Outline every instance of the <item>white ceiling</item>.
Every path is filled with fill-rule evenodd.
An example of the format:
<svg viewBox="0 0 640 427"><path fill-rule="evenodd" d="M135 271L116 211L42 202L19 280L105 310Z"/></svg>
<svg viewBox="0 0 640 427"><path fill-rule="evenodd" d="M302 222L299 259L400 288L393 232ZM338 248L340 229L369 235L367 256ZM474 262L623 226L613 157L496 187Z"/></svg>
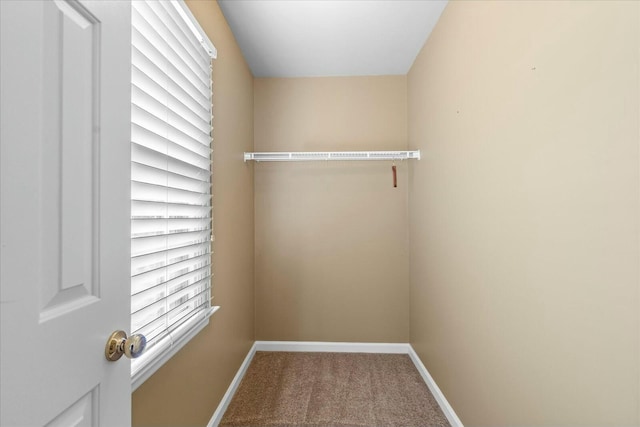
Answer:
<svg viewBox="0 0 640 427"><path fill-rule="evenodd" d="M446 5L446 0L219 0L219 4L255 77L296 77L406 74L433 28Z"/></svg>

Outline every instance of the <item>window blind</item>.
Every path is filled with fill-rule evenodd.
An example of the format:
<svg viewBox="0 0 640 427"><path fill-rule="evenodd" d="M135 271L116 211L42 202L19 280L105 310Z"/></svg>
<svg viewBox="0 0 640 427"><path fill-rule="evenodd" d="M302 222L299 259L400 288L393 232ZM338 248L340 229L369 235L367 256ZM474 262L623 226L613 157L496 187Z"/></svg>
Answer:
<svg viewBox="0 0 640 427"><path fill-rule="evenodd" d="M211 192L212 116L211 52L186 15L184 6L176 1L145 1L132 1L131 141L131 333L142 333L147 339L147 350L141 357L132 361L133 379L178 343L211 315L211 243L212 237Z"/></svg>

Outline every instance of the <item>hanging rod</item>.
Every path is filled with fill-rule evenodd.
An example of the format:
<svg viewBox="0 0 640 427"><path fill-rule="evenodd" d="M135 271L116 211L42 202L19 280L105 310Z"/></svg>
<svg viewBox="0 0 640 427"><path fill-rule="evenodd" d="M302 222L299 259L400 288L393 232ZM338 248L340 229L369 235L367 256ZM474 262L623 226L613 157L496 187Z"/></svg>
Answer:
<svg viewBox="0 0 640 427"><path fill-rule="evenodd" d="M318 161L339 160L344 161L365 160L402 160L413 159L420 160L420 150L414 151L352 151L330 152L244 152L244 162L254 160L258 162L265 161Z"/></svg>

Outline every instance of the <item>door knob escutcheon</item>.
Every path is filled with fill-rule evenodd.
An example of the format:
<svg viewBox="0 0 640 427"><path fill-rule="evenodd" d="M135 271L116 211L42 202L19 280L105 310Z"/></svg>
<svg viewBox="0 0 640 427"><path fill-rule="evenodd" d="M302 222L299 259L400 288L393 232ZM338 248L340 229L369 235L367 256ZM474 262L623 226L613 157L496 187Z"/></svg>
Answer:
<svg viewBox="0 0 640 427"><path fill-rule="evenodd" d="M108 361L116 361L120 359L123 354L127 357L131 359L139 357L144 351L146 347L146 338L141 334L134 334L128 338L125 332L121 330L113 332L107 341L105 348L105 356Z"/></svg>

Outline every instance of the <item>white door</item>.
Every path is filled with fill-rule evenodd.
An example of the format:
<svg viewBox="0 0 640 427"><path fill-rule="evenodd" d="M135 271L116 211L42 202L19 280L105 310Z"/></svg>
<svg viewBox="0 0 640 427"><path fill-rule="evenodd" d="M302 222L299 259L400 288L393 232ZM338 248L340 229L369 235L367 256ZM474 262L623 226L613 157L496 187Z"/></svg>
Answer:
<svg viewBox="0 0 640 427"><path fill-rule="evenodd" d="M0 139L0 267L1 363L0 426L90 426L116 427L130 425L130 361L107 362L103 351L108 337L115 329L129 330L129 298L130 42L130 3L122 1L0 0Z"/></svg>

